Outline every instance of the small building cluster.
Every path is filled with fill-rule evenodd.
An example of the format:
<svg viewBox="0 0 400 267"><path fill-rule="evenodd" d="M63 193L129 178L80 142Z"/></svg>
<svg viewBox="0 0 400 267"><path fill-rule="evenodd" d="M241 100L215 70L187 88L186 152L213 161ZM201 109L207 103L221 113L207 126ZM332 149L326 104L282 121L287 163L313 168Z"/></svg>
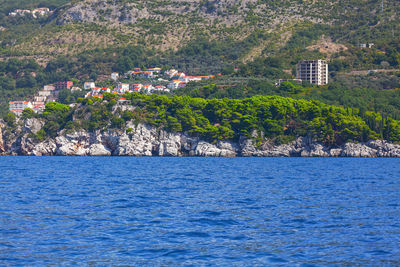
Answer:
<svg viewBox="0 0 400 267"><path fill-rule="evenodd" d="M44 7L42 8L37 8L32 10L22 9L17 9L9 13L9 16L13 17L20 16L24 16L28 14L31 14L33 18L37 18L43 16L41 17L51 14L51 12L49 8Z"/></svg>
<svg viewBox="0 0 400 267"><path fill-rule="evenodd" d="M86 87L84 88L91 91L84 96L87 97L92 97L103 98L103 94L106 93L112 93L118 95L123 95L128 92L132 93L133 92L142 92L146 94L151 94L157 92L170 92L170 90L164 86L162 85L148 85L138 84L118 83L113 89L108 87L104 88L96 87L94 83L91 83L89 88L89 83L85 83Z"/></svg>
<svg viewBox="0 0 400 267"><path fill-rule="evenodd" d="M96 87L95 82L84 82L84 90L91 90L86 95L86 97L95 97L102 98L104 93L111 93L119 95L122 95L128 92L139 92L147 94L165 92L167 93L175 89L186 86L188 82L195 82L214 78L214 75L204 76L186 76L185 74L174 69L169 70L162 73L161 68L150 68L143 70L140 68L135 68L132 70L127 72L122 76L126 79L135 79L136 83L127 83L119 82L120 73L111 73L110 78L117 84L112 88L104 88ZM151 80L150 84L146 84L138 83L138 78L141 83L140 79Z"/></svg>
<svg viewBox="0 0 400 267"><path fill-rule="evenodd" d="M23 100L25 101L13 101L9 102L9 110L16 115L21 115L23 110L27 108L31 108L34 112L39 113L43 112L46 103L57 101L60 90L67 89L72 90L70 91L77 90L81 89L73 86L73 82L69 81L63 81L61 82L57 82L53 84L45 85L42 90L38 91L33 98L32 101Z"/></svg>

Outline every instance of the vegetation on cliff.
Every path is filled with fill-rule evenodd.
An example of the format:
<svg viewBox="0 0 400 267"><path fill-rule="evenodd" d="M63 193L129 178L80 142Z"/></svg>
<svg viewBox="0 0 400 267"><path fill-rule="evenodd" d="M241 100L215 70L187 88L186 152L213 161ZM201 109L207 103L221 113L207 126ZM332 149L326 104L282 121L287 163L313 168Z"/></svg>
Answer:
<svg viewBox="0 0 400 267"><path fill-rule="evenodd" d="M209 141L226 140L238 140L241 136L252 137L261 140L264 136L273 139L278 143L290 141L299 136L309 136L328 145L339 145L349 141L358 142L364 142L373 139L384 139L394 142L400 141L400 122L389 117L383 118L380 114L373 112L360 113L358 109L345 108L324 104L318 101L296 100L291 98L274 96L256 96L240 100L236 99L207 99L175 96L155 95L149 96L135 93L124 96L132 103L123 105L118 103L117 96L112 94L105 94L104 100L96 99L80 99L80 104L73 108L59 103L50 103L46 105L46 109L42 116L46 122L43 128L38 134L38 138L42 138L46 135L55 136L61 129L72 130L83 129L91 131L113 128L125 129L129 134L130 129L126 129L126 122L133 120L135 123L144 122L165 130L176 132L184 131ZM26 111L24 116L35 116ZM256 131L257 137L253 136Z"/></svg>

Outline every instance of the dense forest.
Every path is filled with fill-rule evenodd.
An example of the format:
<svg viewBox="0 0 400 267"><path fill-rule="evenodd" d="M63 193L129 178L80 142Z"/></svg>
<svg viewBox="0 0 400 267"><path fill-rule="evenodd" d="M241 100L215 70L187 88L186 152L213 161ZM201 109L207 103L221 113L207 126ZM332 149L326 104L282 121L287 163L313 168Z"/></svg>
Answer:
<svg viewBox="0 0 400 267"><path fill-rule="evenodd" d="M108 129L112 128L123 129L130 133L132 129L125 129L126 122L130 121L147 123L169 131L178 132L184 131L209 141L226 140L238 140L241 136L254 137L254 130L259 138L268 137L279 143L291 141L296 137L310 135L315 139L331 146L339 145L349 141L360 142L372 139L384 139L394 142L400 141L400 122L389 117L384 117L378 113L372 112L361 112L357 109L345 108L324 104L318 101L296 100L291 98L274 96L256 96L240 100L236 99L209 99L173 96L153 95L149 96L136 93L124 95L130 101L134 109L122 110L117 101L118 97L112 94L106 94L103 100L93 98L79 99L79 105L74 107L54 102L46 104L45 112L41 115L37 115L28 109L24 111L23 118L38 116L46 120L44 128L36 134L35 138L42 140L49 136L56 136L58 131L64 129L68 131L82 129L91 131ZM10 127L15 126L15 117L11 113L5 118Z"/></svg>

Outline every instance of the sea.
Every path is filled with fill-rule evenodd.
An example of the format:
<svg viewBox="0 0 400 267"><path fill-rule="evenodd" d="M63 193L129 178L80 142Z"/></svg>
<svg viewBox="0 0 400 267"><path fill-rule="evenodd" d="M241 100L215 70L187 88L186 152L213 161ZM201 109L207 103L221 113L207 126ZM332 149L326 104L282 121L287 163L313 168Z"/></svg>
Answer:
<svg viewBox="0 0 400 267"><path fill-rule="evenodd" d="M94 157L0 157L0 266L400 266L400 159L324 158L226 158Z"/></svg>

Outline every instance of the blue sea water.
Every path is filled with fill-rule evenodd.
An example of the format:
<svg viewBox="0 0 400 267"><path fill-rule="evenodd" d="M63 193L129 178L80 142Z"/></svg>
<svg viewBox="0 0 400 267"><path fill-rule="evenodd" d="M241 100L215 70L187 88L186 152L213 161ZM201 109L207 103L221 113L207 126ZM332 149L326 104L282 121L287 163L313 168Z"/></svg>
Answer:
<svg viewBox="0 0 400 267"><path fill-rule="evenodd" d="M305 158L149 158L115 157L0 157L0 266L73 266L80 265L103 266L367 266L400 266L400 161L395 159Z"/></svg>

